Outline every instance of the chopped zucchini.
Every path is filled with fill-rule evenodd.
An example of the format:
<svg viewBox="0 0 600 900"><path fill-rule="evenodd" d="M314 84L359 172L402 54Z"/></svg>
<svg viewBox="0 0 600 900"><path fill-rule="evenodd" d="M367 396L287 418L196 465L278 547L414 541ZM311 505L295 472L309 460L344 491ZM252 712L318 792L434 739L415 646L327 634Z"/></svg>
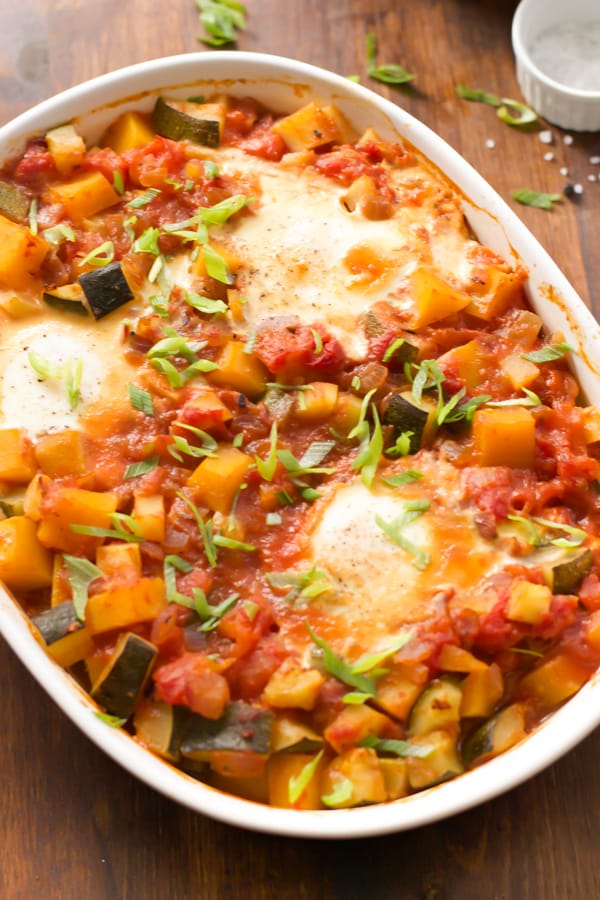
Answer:
<svg viewBox="0 0 600 900"><path fill-rule="evenodd" d="M162 97L158 97L153 110L152 121L153 126L157 133L172 140L189 140L195 143L210 147L218 147L220 142L220 121L216 118L202 118L203 110L201 105L194 110L196 104L166 100Z"/></svg>
<svg viewBox="0 0 600 900"><path fill-rule="evenodd" d="M423 757L408 757L408 778L410 786L413 790L421 790L450 780L463 772L464 767L457 749L457 737L444 730L435 730L427 734L416 738L412 742L430 751Z"/></svg>
<svg viewBox="0 0 600 900"><path fill-rule="evenodd" d="M130 717L146 683L157 654L157 647L133 633L129 632L119 636L114 652L92 687L91 697L110 714L125 719Z"/></svg>
<svg viewBox="0 0 600 900"><path fill-rule="evenodd" d="M134 725L137 739L152 751L160 756L173 762L178 762L180 755L180 745L185 725L190 714L186 707L174 706L152 698L148 698L138 705L134 714Z"/></svg>
<svg viewBox="0 0 600 900"><path fill-rule="evenodd" d="M491 758L498 755L511 747L525 737L525 709L523 705L518 703L507 707L495 715L477 729L464 745L462 753L465 765L470 768Z"/></svg>
<svg viewBox="0 0 600 900"><path fill-rule="evenodd" d="M29 199L22 189L13 184L4 181L0 181L0 213L15 222L23 222L27 217L30 203Z"/></svg>
<svg viewBox="0 0 600 900"><path fill-rule="evenodd" d="M88 310L84 304L84 294L80 283L72 283L51 289L42 293L43 300L51 307L61 312L73 313L87 317L89 315Z"/></svg>
<svg viewBox="0 0 600 900"><path fill-rule="evenodd" d="M590 548L586 548L577 553L569 552L562 562L557 562L551 569L551 587L553 594L572 594L577 590L583 579L590 571L592 563L592 554Z"/></svg>
<svg viewBox="0 0 600 900"><path fill-rule="evenodd" d="M272 752L311 753L321 748L323 744L323 737L306 725L289 715L279 714L274 717L272 732Z"/></svg>
<svg viewBox="0 0 600 900"><path fill-rule="evenodd" d="M443 676L432 681L420 694L411 710L408 722L408 734L411 739L416 736L427 735L431 732L446 728L455 729L460 720L460 709L462 697L462 691L459 681L451 676Z"/></svg>
<svg viewBox="0 0 600 900"><path fill-rule="evenodd" d="M402 433L410 433L410 454L416 453L425 442L434 425L435 415L435 406L424 399L417 403L410 393L404 393L396 392L384 399L382 407L382 424L393 426L393 439L396 440Z"/></svg>
<svg viewBox="0 0 600 900"><path fill-rule="evenodd" d="M233 701L227 706L223 715L218 720L211 720L197 714L193 715L188 722L181 745L181 753L185 758L197 761L208 761L213 753L220 751L248 751L259 754L269 754L274 713L241 701Z"/></svg>
<svg viewBox="0 0 600 900"><path fill-rule="evenodd" d="M101 318L133 299L133 293L122 270L120 262L115 261L97 269L82 274L78 279L84 293L88 305L93 316L96 320Z"/></svg>
<svg viewBox="0 0 600 900"><path fill-rule="evenodd" d="M83 628L83 624L78 618L72 600L67 600L62 603L45 611L31 620L41 635L46 645L50 645L76 630Z"/></svg>

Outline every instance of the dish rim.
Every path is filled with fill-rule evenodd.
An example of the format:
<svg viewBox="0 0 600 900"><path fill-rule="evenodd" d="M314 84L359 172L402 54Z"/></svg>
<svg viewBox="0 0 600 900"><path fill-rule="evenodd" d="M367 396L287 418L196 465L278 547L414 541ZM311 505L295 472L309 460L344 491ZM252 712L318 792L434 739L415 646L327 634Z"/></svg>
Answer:
<svg viewBox="0 0 600 900"><path fill-rule="evenodd" d="M49 695L82 732L131 774L176 802L221 821L253 830L294 837L321 838L358 838L411 829L449 817L502 794L543 770L585 737L600 723L600 702L595 707L589 695L600 693L600 677L598 673L573 697L520 744L491 761L448 782L394 802L356 809L311 811L286 810L256 803L217 790L186 775L141 747L125 732L111 729L94 714L95 707L83 690L47 654L34 638L26 618L8 592L0 589L0 632L16 654ZM82 83L41 102L0 128L0 159L4 158L2 150L57 123L87 114L139 94L128 86L147 79L149 94L193 82L256 81L293 85L309 85L314 91L368 103L451 180L465 198L472 215L481 216L482 227L491 227L491 219L530 270L532 304L548 304L551 331L561 327L576 342L587 361L576 361L576 373L585 390L600 399L600 327L542 246L483 177L438 135L400 107L363 86L324 69L291 58L239 51L207 51L159 58L115 70ZM551 284L555 295L544 297L544 284ZM227 68L238 74L224 75Z"/></svg>

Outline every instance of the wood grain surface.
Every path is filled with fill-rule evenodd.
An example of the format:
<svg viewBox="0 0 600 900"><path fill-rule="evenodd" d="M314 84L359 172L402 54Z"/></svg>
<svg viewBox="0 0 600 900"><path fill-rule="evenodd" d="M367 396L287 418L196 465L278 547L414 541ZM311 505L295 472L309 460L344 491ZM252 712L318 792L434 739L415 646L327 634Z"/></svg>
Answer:
<svg viewBox="0 0 600 900"><path fill-rule="evenodd" d="M5 900L121 900L368 900L463 900L583 900L600 897L600 869L597 863L600 822L600 733L596 733L550 769L511 793L455 818L407 833L351 842L293 840L244 832L188 812L142 785L109 760L72 726L1 641L0 680L3 701L0 740L0 899ZM486 0L247 0L249 30L240 38L238 48L288 55L346 74L359 73L362 81L425 121L465 156L504 197L521 186L559 193L567 180L580 182L586 191L578 203L566 201L550 213L513 205L596 314L600 314L600 265L599 240L600 184L587 179L600 168L589 163L589 156L600 152L600 135L575 135L573 145L564 144L562 131L553 128L555 143L548 149L534 133L523 133L501 123L489 107L457 100L453 87L458 82L519 98L510 43L510 22L516 3ZM203 49L196 37L200 30L194 0L16 0L0 0L0 123L64 88L112 69L150 58ZM378 35L380 62L399 62L419 75L414 87L390 90L366 77L364 45L367 30ZM551 163L542 158L550 148L556 156Z"/></svg>

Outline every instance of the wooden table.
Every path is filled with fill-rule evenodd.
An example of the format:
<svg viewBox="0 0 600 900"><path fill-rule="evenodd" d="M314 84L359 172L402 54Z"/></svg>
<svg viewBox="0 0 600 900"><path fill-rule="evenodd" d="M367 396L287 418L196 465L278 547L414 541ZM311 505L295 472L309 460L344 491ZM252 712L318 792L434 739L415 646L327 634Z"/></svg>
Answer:
<svg viewBox="0 0 600 900"><path fill-rule="evenodd" d="M3 696L0 747L0 897L5 900L125 898L191 900L314 900L383 898L559 900L600 897L600 879L597 854L600 819L600 732L593 735L558 764L511 793L454 819L408 833L350 843L329 841L311 842L252 834L214 822L179 807L144 786L111 762L70 724L3 643L0 649L0 682ZM600 152L600 136L576 135L571 146L555 128L552 148L541 143L536 133L523 133L501 123L489 107L457 100L453 86L459 82L518 98L510 42L510 21L516 3L482 0L247 0L248 30L240 39L238 48L290 55L346 74L360 73L363 82L391 98L428 124L472 162L504 197L521 186L560 193L566 181L580 181L585 191L578 204L567 200L551 213L518 206L518 212L555 259L587 302L600 314L600 255L597 251L600 184L587 179L600 171L588 158ZM0 118L2 122L41 99L97 74L149 58L198 50L199 25L193 0L101 0L3 0L0 11ZM365 32L376 32L381 62L399 62L419 75L414 88L390 90L365 77ZM543 158L550 149L556 157L551 163Z"/></svg>

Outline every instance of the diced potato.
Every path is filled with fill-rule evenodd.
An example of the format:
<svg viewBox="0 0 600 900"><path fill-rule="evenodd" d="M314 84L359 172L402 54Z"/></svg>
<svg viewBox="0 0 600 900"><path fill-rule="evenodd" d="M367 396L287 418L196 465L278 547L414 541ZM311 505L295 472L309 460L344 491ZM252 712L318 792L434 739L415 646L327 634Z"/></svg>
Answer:
<svg viewBox="0 0 600 900"><path fill-rule="evenodd" d="M539 375L540 370L535 364L525 359L519 354L511 354L501 361L500 368L510 383L514 390L519 390L532 384Z"/></svg>
<svg viewBox="0 0 600 900"><path fill-rule="evenodd" d="M219 368L209 373L207 377L211 383L238 390L253 400L259 399L265 393L268 376L266 368L254 355L245 352L245 342L230 340L221 352L217 361Z"/></svg>
<svg viewBox="0 0 600 900"><path fill-rule="evenodd" d="M600 408L593 406L588 406L582 410L583 420L584 435L587 443L594 443L600 441Z"/></svg>
<svg viewBox="0 0 600 900"><path fill-rule="evenodd" d="M600 650L600 610L596 610L590 615L585 628L585 637L588 644L595 650Z"/></svg>
<svg viewBox="0 0 600 900"><path fill-rule="evenodd" d="M139 580L135 585L115 586L90 597L85 609L85 623L90 633L94 635L117 629L121 629L154 619L167 605L164 582L161 577L146 577Z"/></svg>
<svg viewBox="0 0 600 900"><path fill-rule="evenodd" d="M454 645L446 644L441 649L439 660L439 667L444 671L465 673L484 670L488 668L486 663L478 659L470 652L460 647Z"/></svg>
<svg viewBox="0 0 600 900"><path fill-rule="evenodd" d="M36 464L32 443L19 428L10 428L8 429L0 429L0 481L21 484L29 482L36 473Z"/></svg>
<svg viewBox="0 0 600 900"><path fill-rule="evenodd" d="M388 800L393 800L398 799L407 795L410 789L408 777L408 761L404 758L383 758L379 760L379 764L384 780L385 788Z"/></svg>
<svg viewBox="0 0 600 900"><path fill-rule="evenodd" d="M243 265L243 260L230 248L211 239L210 247L224 260L229 273L236 273ZM199 278L204 278L209 277L203 252L199 252L195 259L192 261L190 269L192 276Z"/></svg>
<svg viewBox="0 0 600 900"><path fill-rule="evenodd" d="M517 580L511 585L507 612L507 618L513 621L522 622L534 625L539 624L548 613L552 602L552 590L544 584L536 584L523 580Z"/></svg>
<svg viewBox="0 0 600 900"><path fill-rule="evenodd" d="M294 718L294 713L278 713L274 716L271 739L271 748L273 753L282 751L295 752L308 752L320 749L323 744L323 738L315 731L298 718Z"/></svg>
<svg viewBox="0 0 600 900"><path fill-rule="evenodd" d="M379 736L389 732L391 722L387 716L366 705L351 705L345 707L335 718L331 724L325 729L324 734L325 739L337 753L343 753L357 745L363 739L368 736Z"/></svg>
<svg viewBox="0 0 600 900"><path fill-rule="evenodd" d="M41 518L38 528L38 538L44 546L70 552L76 552L82 546L96 546L103 539L76 534L71 528L72 524L104 528L111 528L110 516L117 510L118 496L109 492L103 493L61 486L59 490L50 491L42 498L40 510Z"/></svg>
<svg viewBox="0 0 600 900"><path fill-rule="evenodd" d="M120 197L106 177L100 171L92 171L80 174L66 182L49 186L47 191L50 202L60 204L68 217L76 224L81 223L83 219L90 217L103 210L114 205L119 202Z"/></svg>
<svg viewBox="0 0 600 900"><path fill-rule="evenodd" d="M68 576L68 572L61 554L54 554L51 594L51 607L57 606L72 597L72 591Z"/></svg>
<svg viewBox="0 0 600 900"><path fill-rule="evenodd" d="M506 311L519 292L527 276L527 272L522 266L512 272L505 272L494 266L488 266L484 283L479 282L471 286L469 292L472 298L465 311L478 318L488 321Z"/></svg>
<svg viewBox="0 0 600 900"><path fill-rule="evenodd" d="M134 500L133 515L144 539L148 541L163 542L165 534L165 515L164 496L159 494L145 495L134 491Z"/></svg>
<svg viewBox="0 0 600 900"><path fill-rule="evenodd" d="M521 691L528 695L533 695L543 707L549 709L559 704L576 693L583 684L588 680L589 672L576 660L563 653L558 654L543 662L534 670L523 678L520 684Z"/></svg>
<svg viewBox="0 0 600 900"><path fill-rule="evenodd" d="M413 705L422 690L423 685L427 677L427 669L423 668L414 672L410 672L401 667L393 669L378 680L377 685L377 704L386 712L402 721L406 721Z"/></svg>
<svg viewBox="0 0 600 900"><path fill-rule="evenodd" d="M472 671L462 683L462 696L460 710L461 717L484 717L490 715L502 697L504 689L502 674L497 664L493 663L482 670Z"/></svg>
<svg viewBox="0 0 600 900"><path fill-rule="evenodd" d="M345 436L355 427L359 420L362 406L362 398L352 393L340 391L338 395L335 409L332 416L330 424L336 431Z"/></svg>
<svg viewBox="0 0 600 900"><path fill-rule="evenodd" d="M119 155L129 150L144 146L154 139L155 133L150 123L150 117L135 111L127 111L119 116L104 134L101 142L102 146L107 146L113 149Z"/></svg>
<svg viewBox="0 0 600 900"><path fill-rule="evenodd" d="M47 651L52 658L60 665L64 668L67 668L91 655L95 649L95 644L87 628L83 627L66 635L48 646Z"/></svg>
<svg viewBox="0 0 600 900"><path fill-rule="evenodd" d="M266 769L260 775L252 777L238 777L226 775L217 772L211 771L206 779L211 786L230 795L238 796L253 802L258 803L269 804L268 779Z"/></svg>
<svg viewBox="0 0 600 900"><path fill-rule="evenodd" d="M338 396L338 385L327 382L311 382L309 389L297 392L298 396L294 415L297 420L303 423L315 424L324 421L330 417L336 407Z"/></svg>
<svg viewBox="0 0 600 900"><path fill-rule="evenodd" d="M119 584L136 583L141 577L142 570L141 553L139 543L133 543L120 542L104 545L98 548L96 555L96 564L109 581Z"/></svg>
<svg viewBox="0 0 600 900"><path fill-rule="evenodd" d="M477 410L473 418L473 433L478 464L482 466L508 466L514 468L529 468L533 465L535 454L535 418L529 410L518 407L504 407L498 408Z"/></svg>
<svg viewBox="0 0 600 900"><path fill-rule="evenodd" d="M373 803L383 802L388 796L385 782L379 759L373 749L360 747L350 750L335 758L328 767L323 777L322 790L324 796L330 796L335 793L341 782L347 781L353 786L350 795L333 804L336 808L344 808Z"/></svg>
<svg viewBox="0 0 600 900"><path fill-rule="evenodd" d="M362 175L355 180L341 199L347 209L351 212L357 211L367 219L373 221L378 221L390 218L393 213L394 207L391 201L379 193L375 181L367 175Z"/></svg>
<svg viewBox="0 0 600 900"><path fill-rule="evenodd" d="M322 775L326 765L325 757L322 757L317 765L315 773L295 802L290 801L290 782L292 778L297 778L302 772L305 766L309 765L315 758L315 754L293 753L284 753L272 756L267 765L269 804L278 807L300 809L320 809L322 805L320 800Z"/></svg>
<svg viewBox="0 0 600 900"><path fill-rule="evenodd" d="M484 364L486 355L483 347L478 340L473 340L458 347L453 348L445 353L438 359L438 363L453 367L459 376L464 379L466 387L470 390L477 388L485 376Z"/></svg>
<svg viewBox="0 0 600 900"><path fill-rule="evenodd" d="M324 676L316 669L304 669L298 665L284 663L271 677L264 690L264 698L269 706L279 708L298 708L306 710L313 709L317 701L320 689L325 680Z"/></svg>
<svg viewBox="0 0 600 900"><path fill-rule="evenodd" d="M411 317L411 327L417 329L441 320L465 308L471 301L470 295L451 286L432 271L424 267L418 267L411 275L408 295L414 305Z"/></svg>
<svg viewBox="0 0 600 900"><path fill-rule="evenodd" d="M329 144L343 142L345 134L349 131L349 127L337 109L332 106L321 107L314 101L278 121L273 126L273 130L282 137L289 149L294 152L315 148Z"/></svg>
<svg viewBox="0 0 600 900"><path fill-rule="evenodd" d="M0 578L10 589L28 591L50 586L52 582L53 568L52 554L42 546L37 537L35 523L25 516L12 516L0 522Z"/></svg>
<svg viewBox="0 0 600 900"><path fill-rule="evenodd" d="M48 132L45 137L48 149L53 158L57 170L63 176L70 174L73 169L81 163L86 151L85 144L81 136L77 133L72 125L62 125Z"/></svg>
<svg viewBox="0 0 600 900"><path fill-rule="evenodd" d="M234 447L222 445L217 451L215 457L207 457L201 462L188 479L188 484L195 489L199 502L216 512L226 514L230 512L235 494L244 480L252 459L241 451Z"/></svg>
<svg viewBox="0 0 600 900"><path fill-rule="evenodd" d="M88 461L85 435L79 431L70 429L63 431L50 433L41 437L35 447L35 457L38 465L43 473L50 476L83 475L88 469Z"/></svg>
<svg viewBox="0 0 600 900"><path fill-rule="evenodd" d="M33 286L41 265L49 249L49 244L39 236L31 233L27 226L15 223L0 215L0 286L14 290L23 290Z"/></svg>

